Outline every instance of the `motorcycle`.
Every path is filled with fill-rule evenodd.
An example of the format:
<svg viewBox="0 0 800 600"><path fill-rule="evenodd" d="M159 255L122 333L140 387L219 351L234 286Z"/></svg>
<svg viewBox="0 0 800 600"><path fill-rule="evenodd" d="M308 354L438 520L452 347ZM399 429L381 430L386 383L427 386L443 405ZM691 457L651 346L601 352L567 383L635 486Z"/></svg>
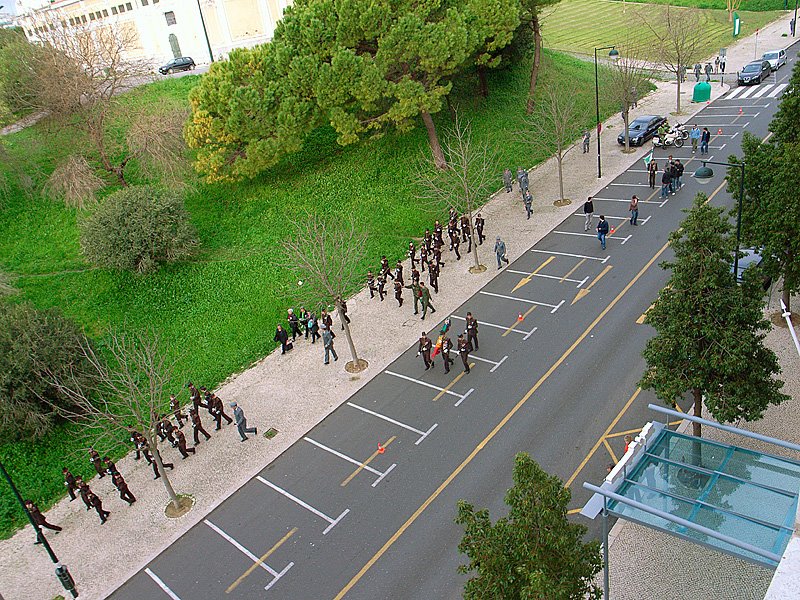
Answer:
<svg viewBox="0 0 800 600"><path fill-rule="evenodd" d="M684 140L685 140L689 139L689 135L690 135L689 131L686 129L684 124L680 123L678 123L673 129L673 131L676 131L680 133L680 137Z"/></svg>
<svg viewBox="0 0 800 600"><path fill-rule="evenodd" d="M664 148L674 146L678 148L682 147L684 143L684 139L678 131L670 130L664 135L664 139L662 140L660 135L656 134L653 138L653 146L660 148Z"/></svg>

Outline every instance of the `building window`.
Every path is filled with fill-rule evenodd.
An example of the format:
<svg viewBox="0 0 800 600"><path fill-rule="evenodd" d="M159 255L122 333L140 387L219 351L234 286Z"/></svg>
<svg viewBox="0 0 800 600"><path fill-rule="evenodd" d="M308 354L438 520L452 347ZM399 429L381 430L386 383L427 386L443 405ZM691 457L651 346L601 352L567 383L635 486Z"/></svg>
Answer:
<svg viewBox="0 0 800 600"><path fill-rule="evenodd" d="M141 5L143 6L147 6L148 4L148 0L141 0Z"/></svg>
<svg viewBox="0 0 800 600"><path fill-rule="evenodd" d="M155 4L159 3L160 0L152 0L152 3Z"/></svg>
<svg viewBox="0 0 800 600"><path fill-rule="evenodd" d="M126 10L124 5L119 5L118 7L119 13L124 13L125 11Z"/></svg>
<svg viewBox="0 0 800 600"><path fill-rule="evenodd" d="M87 21L86 15L82 15L81 18L81 22L86 25Z"/></svg>
<svg viewBox="0 0 800 600"><path fill-rule="evenodd" d="M176 19L175 14L172 10L168 12L164 13L167 25L175 25L176 23Z"/></svg>
<svg viewBox="0 0 800 600"><path fill-rule="evenodd" d="M112 6L111 9L111 13L114 15L116 15L118 12L117 8Z"/></svg>
<svg viewBox="0 0 800 600"><path fill-rule="evenodd" d="M109 16L108 10L107 9L103 9L102 12L102 14L104 18Z"/></svg>
<svg viewBox="0 0 800 600"><path fill-rule="evenodd" d="M90 21L94 21L95 19L95 13L90 11L89 16Z"/></svg>
<svg viewBox="0 0 800 600"><path fill-rule="evenodd" d="M128 11L129 11L133 10L132 3L128 2L127 4L126 2L126 7Z"/></svg>
<svg viewBox="0 0 800 600"><path fill-rule="evenodd" d="M75 24L75 19L71 17L69 19L69 24L70 26L74 26Z"/></svg>

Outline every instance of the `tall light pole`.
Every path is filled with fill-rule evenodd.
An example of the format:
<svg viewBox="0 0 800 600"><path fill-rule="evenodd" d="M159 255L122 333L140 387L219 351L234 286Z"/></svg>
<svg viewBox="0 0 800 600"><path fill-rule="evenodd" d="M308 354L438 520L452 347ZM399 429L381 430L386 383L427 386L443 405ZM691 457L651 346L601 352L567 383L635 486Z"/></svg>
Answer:
<svg viewBox="0 0 800 600"><path fill-rule="evenodd" d="M200 0L197 0L197 5L202 27L207 46L211 64L214 62L214 58L210 42L208 35L204 18L200 3Z"/></svg>
<svg viewBox="0 0 800 600"><path fill-rule="evenodd" d="M595 83L596 109L596 126L597 148L597 156L598 178L601 178L601 143L600 141L601 127L599 107L599 80L597 54L598 50L606 50L610 49L609 56L612 60L616 61L619 57L619 53L615 48L615 46L607 46L605 47L594 48Z"/></svg>
<svg viewBox="0 0 800 600"><path fill-rule="evenodd" d="M736 250L734 260L734 278L738 282L739 272L738 274L739 254L741 235L742 209L744 198L745 162L733 163L704 160L701 167L696 170L694 174L695 179L700 183L707 183L714 175L713 170L706 164L714 164L729 167L736 167L741 169L739 192L739 197L737 203L736 244Z"/></svg>

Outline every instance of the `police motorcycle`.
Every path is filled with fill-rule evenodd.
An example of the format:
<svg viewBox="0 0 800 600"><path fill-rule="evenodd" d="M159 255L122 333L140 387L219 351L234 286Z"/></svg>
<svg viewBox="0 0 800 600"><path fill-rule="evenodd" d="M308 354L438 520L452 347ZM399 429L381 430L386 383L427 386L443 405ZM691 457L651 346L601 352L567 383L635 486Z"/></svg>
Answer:
<svg viewBox="0 0 800 600"><path fill-rule="evenodd" d="M678 148L682 147L684 143L684 139L678 127L670 127L663 136L660 130L653 138L653 143L654 147L663 148L671 147L673 146Z"/></svg>

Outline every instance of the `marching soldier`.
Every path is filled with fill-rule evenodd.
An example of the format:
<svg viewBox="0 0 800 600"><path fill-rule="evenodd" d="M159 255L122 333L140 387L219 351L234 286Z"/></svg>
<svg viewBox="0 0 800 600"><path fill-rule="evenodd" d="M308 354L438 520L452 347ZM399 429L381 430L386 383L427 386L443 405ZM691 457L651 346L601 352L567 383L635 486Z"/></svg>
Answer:
<svg viewBox="0 0 800 600"><path fill-rule="evenodd" d="M402 261L397 261L395 269L395 274L394 278L398 281L400 282L401 286L404 285L403 274L403 266L401 262Z"/></svg>
<svg viewBox="0 0 800 600"><path fill-rule="evenodd" d="M210 416L214 419L215 410L211 398L211 394L204 385L199 389L203 395L204 400L204 404Z"/></svg>
<svg viewBox="0 0 800 600"><path fill-rule="evenodd" d="M177 447L182 456L182 460L188 457L189 453L195 454L196 450L193 448L187 448L185 436L182 431L176 428L175 435L175 447Z"/></svg>
<svg viewBox="0 0 800 600"><path fill-rule="evenodd" d="M429 252L432 246L433 238L431 234L429 229L426 229L423 238L423 247Z"/></svg>
<svg viewBox="0 0 800 600"><path fill-rule="evenodd" d="M351 321L347 314L347 306L346 301L343 300L341 296L336 296L336 302L341 308L341 313L343 318L343 322L341 324L341 330L344 331L345 327L344 328L345 321L349 325Z"/></svg>
<svg viewBox="0 0 800 600"><path fill-rule="evenodd" d="M76 500L76 496L75 492L77 488L76 483L76 479L67 467L63 467L62 472L64 479L64 483L70 496L70 501Z"/></svg>
<svg viewBox="0 0 800 600"><path fill-rule="evenodd" d="M463 238L461 242L468 242L468 246L467 253L470 253L472 249L472 233L471 228L470 219L468 215L464 214L461 218L461 229Z"/></svg>
<svg viewBox="0 0 800 600"><path fill-rule="evenodd" d="M233 419L224 412L224 406L222 400L213 393L211 395L211 399L214 404L215 410L215 417L217 424L216 428L218 431L221 427L221 419L224 418L229 425L233 420Z"/></svg>
<svg viewBox="0 0 800 600"><path fill-rule="evenodd" d="M98 515L100 516L101 524L105 524L109 515L111 514L110 511L104 510L103 507L102 501L97 495L90 491L88 494L88 500L91 506L94 507Z"/></svg>
<svg viewBox="0 0 800 600"><path fill-rule="evenodd" d="M420 271L418 270L414 267L412 267L411 273L411 277L412 283L419 283L420 279Z"/></svg>
<svg viewBox="0 0 800 600"><path fill-rule="evenodd" d="M473 317L471 312L467 312L466 319L466 328L467 340L475 351L479 349L478 340L478 324L477 320Z"/></svg>
<svg viewBox="0 0 800 600"><path fill-rule="evenodd" d="M460 239L458 234L457 232L453 238L452 237L451 249L455 252L456 256L456 260L460 260L461 256L459 252Z"/></svg>
<svg viewBox="0 0 800 600"><path fill-rule="evenodd" d="M115 463L108 456L104 456L103 460L106 469L106 473L112 476L116 473L118 473Z"/></svg>
<svg viewBox="0 0 800 600"><path fill-rule="evenodd" d="M154 479L157 479L161 477L161 475L158 471L157 462L154 457L151 464L153 469L154 475ZM174 463L167 463L162 460L162 466L166 469L174 470ZM159 458L161 458L160 452L156 448L154 453L157 453Z"/></svg>
<svg viewBox="0 0 800 600"><path fill-rule="evenodd" d="M37 525L37 539L38 541L40 531L38 528L43 527L54 531L57 533L62 531L62 527L50 524L37 506L30 500L25 500L25 506L33 521ZM35 542L40 544L40 541Z"/></svg>
<svg viewBox="0 0 800 600"><path fill-rule="evenodd" d="M86 510L89 511L92 507L89 501L89 495L91 491L87 483L83 481L81 477L76 477L76 485L78 489L80 496L86 507Z"/></svg>
<svg viewBox="0 0 800 600"><path fill-rule="evenodd" d="M371 298L374 298L376 289L376 285L375 278L372 271L368 271L367 279L367 283Z"/></svg>
<svg viewBox="0 0 800 600"><path fill-rule="evenodd" d="M436 312L436 310L430 300L430 291L425 285L422 281L418 286L420 301L422 305L422 315L421 320L424 320L428 309L430 308L432 314Z"/></svg>
<svg viewBox="0 0 800 600"><path fill-rule="evenodd" d="M435 240L439 242L440 245L443 245L443 230L442 226L437 219L434 226L434 236Z"/></svg>
<svg viewBox="0 0 800 600"><path fill-rule="evenodd" d="M126 482L121 474L117 472L112 477L112 481L114 485L119 492L121 500L128 502L129 506L136 502L136 498L130 491Z"/></svg>
<svg viewBox="0 0 800 600"><path fill-rule="evenodd" d="M511 192L513 188L513 176L512 171L508 168L506 168L503 173L503 182L507 193Z"/></svg>
<svg viewBox="0 0 800 600"><path fill-rule="evenodd" d="M479 212L475 219L475 229L478 236L478 245L482 245L483 241L486 238L483 234L485 224L485 220Z"/></svg>
<svg viewBox="0 0 800 600"><path fill-rule="evenodd" d="M92 447L90 447L89 452L89 458L91 463L95 469L99 477L101 478L105 476L105 470L103 466L101 458L98 452Z"/></svg>
<svg viewBox="0 0 800 600"><path fill-rule="evenodd" d="M438 279L440 270L438 265L435 260L429 263L429 276L430 284L433 288L438 295Z"/></svg>
<svg viewBox="0 0 800 600"><path fill-rule="evenodd" d="M432 357L431 359L432 342L423 330L422 335L419 339L418 350L417 356L422 355L425 366L425 371L434 366L435 366Z"/></svg>
<svg viewBox="0 0 800 600"><path fill-rule="evenodd" d="M388 276L394 279L394 277L390 270L389 261L384 254L381 258L381 275L385 278Z"/></svg>
<svg viewBox="0 0 800 600"><path fill-rule="evenodd" d="M400 281L394 281L394 296L398 302L399 307L402 307L403 301L402 292L403 286Z"/></svg>
<svg viewBox="0 0 800 600"><path fill-rule="evenodd" d="M193 406L197 411L201 407L205 407L207 408L206 404L202 402L201 397L200 391L196 388L192 382L187 382L187 388L189 389L190 397Z"/></svg>
<svg viewBox="0 0 800 600"><path fill-rule="evenodd" d="M164 437L162 441L166 440L167 441L174 446L175 444L174 431L177 431L177 428L165 417L160 421Z"/></svg>
<svg viewBox="0 0 800 600"><path fill-rule="evenodd" d="M148 464L153 464L153 458L149 450L149 446L147 442L145 437L141 434L137 434L138 436L136 443L137 449L137 453L140 452L142 453Z"/></svg>
<svg viewBox="0 0 800 600"><path fill-rule="evenodd" d="M383 301L386 293L385 290L386 280L383 275L379 275L377 279L377 290L381 301Z"/></svg>
<svg viewBox="0 0 800 600"><path fill-rule="evenodd" d="M448 235L450 242L449 248L452 252L454 244L459 238L459 231L457 225L456 219L451 219L448 225Z"/></svg>
<svg viewBox="0 0 800 600"><path fill-rule="evenodd" d="M193 427L193 433L194 445L197 446L200 442L199 438L199 434L202 433L208 441L211 437L203 427L201 419L197 410L193 408L189 410L189 417L192 423Z"/></svg>
<svg viewBox="0 0 800 600"><path fill-rule="evenodd" d="M449 373L450 369L450 365L454 363L453 359L450 358L450 352L453 347L453 343L447 334L443 332L442 337L442 344L441 349L444 362L444 367L445 373Z"/></svg>
<svg viewBox="0 0 800 600"><path fill-rule="evenodd" d="M418 308L419 300L421 296L420 289L420 285L412 281L412 284L408 286L403 286L407 289L411 289L413 298L414 306L414 315L419 314Z"/></svg>
<svg viewBox="0 0 800 600"><path fill-rule="evenodd" d="M464 335L459 333L457 343L457 348L464 366L465 373L470 373L469 361L469 355L470 349L468 340L464 339Z"/></svg>
<svg viewBox="0 0 800 600"><path fill-rule="evenodd" d="M407 254L410 260L412 269L413 269L415 265L418 260L416 257L416 253L417 251L415 246L413 242L409 242L409 248Z"/></svg>
<svg viewBox="0 0 800 600"><path fill-rule="evenodd" d="M523 193L523 201L526 211L528 220L530 219L532 212L532 196L529 190L526 189Z"/></svg>
<svg viewBox="0 0 800 600"><path fill-rule="evenodd" d="M444 266L444 264L442 260L441 259L441 247L442 246L438 245L434 247L433 254L434 262L437 266L437 270L439 266Z"/></svg>
<svg viewBox="0 0 800 600"><path fill-rule="evenodd" d="M420 257L420 268L423 273L425 270L426 264L428 261L429 247L424 244L419 247Z"/></svg>
<svg viewBox="0 0 800 600"><path fill-rule="evenodd" d="M170 410L172 410L180 428L184 426L183 420L185 417L182 413L180 403L173 393L170 397Z"/></svg>

